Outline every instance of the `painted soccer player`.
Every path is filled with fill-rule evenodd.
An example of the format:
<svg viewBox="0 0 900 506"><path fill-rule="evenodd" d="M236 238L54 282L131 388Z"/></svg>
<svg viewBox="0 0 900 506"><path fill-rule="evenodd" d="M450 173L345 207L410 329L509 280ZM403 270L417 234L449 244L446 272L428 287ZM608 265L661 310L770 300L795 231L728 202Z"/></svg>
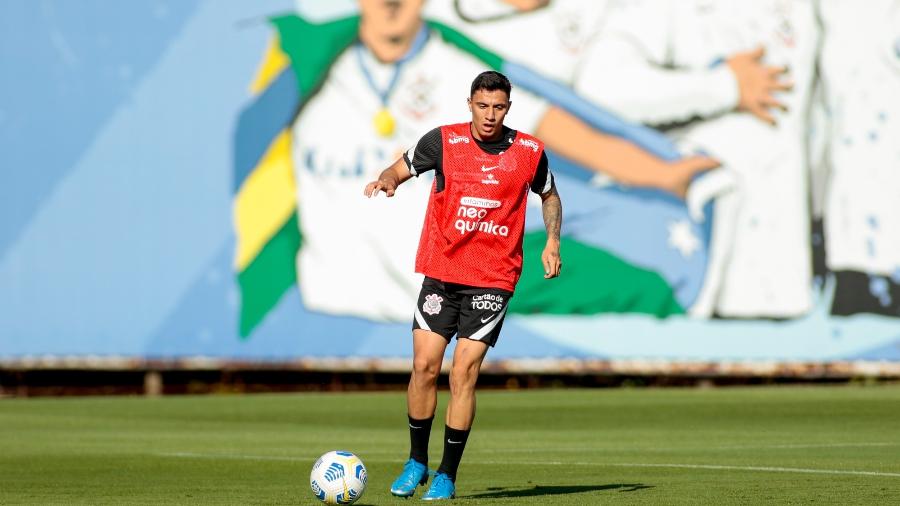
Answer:
<svg viewBox="0 0 900 506"><path fill-rule="evenodd" d="M416 271L425 275L413 322L413 364L407 399L411 446L410 457L391 489L393 495L411 497L417 486L428 481L428 443L437 400L436 383L447 346L454 335L458 336L450 373L450 398L447 410L443 458L424 500L454 498L456 474L475 414L475 385L487 349L496 344L506 311L522 269L522 242L526 203L529 190L540 195L548 239L541 258L546 279L557 277L561 269L560 250L561 205L540 139L504 126L504 119L511 106L509 80L499 72L487 71L475 77L468 101L472 122L437 127L421 138L418 143L365 187L365 196L374 197L381 191L392 198L400 184L431 169L436 172L416 259Z"/></svg>

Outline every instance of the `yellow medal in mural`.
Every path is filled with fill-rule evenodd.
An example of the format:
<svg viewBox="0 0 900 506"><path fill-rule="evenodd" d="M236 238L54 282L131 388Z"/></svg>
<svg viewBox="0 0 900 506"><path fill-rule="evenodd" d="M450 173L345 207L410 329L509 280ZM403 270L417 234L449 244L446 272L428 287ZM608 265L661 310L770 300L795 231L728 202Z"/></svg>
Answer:
<svg viewBox="0 0 900 506"><path fill-rule="evenodd" d="M383 137L389 137L393 135L395 130L396 122L393 116L385 106L377 112L373 118L373 124L376 132Z"/></svg>
<svg viewBox="0 0 900 506"><path fill-rule="evenodd" d="M372 91L377 95L381 103L381 107L373 117L372 124L377 134L384 138L392 137L396 130L396 119L391 113L388 106L389 98L398 81L403 63L412 56L417 54L427 39L427 30L422 30L414 43L413 47L408 54L393 64L393 72L386 86L379 86L376 82L366 64L362 43L356 45L356 54L359 67Z"/></svg>

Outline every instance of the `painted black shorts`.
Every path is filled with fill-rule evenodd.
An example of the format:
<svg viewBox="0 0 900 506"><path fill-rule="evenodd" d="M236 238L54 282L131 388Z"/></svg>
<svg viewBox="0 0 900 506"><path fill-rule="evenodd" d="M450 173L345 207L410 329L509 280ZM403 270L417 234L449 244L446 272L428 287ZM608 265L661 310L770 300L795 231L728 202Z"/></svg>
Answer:
<svg viewBox="0 0 900 506"><path fill-rule="evenodd" d="M431 330L449 340L455 335L464 338L481 341L493 347L496 344L512 292L494 288L483 288L451 283L446 283L433 278L425 277L418 299L413 324L413 329Z"/></svg>

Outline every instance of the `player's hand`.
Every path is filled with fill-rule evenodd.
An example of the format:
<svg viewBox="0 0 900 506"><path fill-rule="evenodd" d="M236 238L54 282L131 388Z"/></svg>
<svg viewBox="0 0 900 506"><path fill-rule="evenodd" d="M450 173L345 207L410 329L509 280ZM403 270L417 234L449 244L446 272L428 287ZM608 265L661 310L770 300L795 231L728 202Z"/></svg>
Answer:
<svg viewBox="0 0 900 506"><path fill-rule="evenodd" d="M560 244L558 240L552 239L548 239L547 243L542 253L541 257L545 272L544 277L546 279L554 278L559 276L561 269Z"/></svg>
<svg viewBox="0 0 900 506"><path fill-rule="evenodd" d="M364 195L370 198L377 196L379 191L384 191L387 197L393 197L396 191L397 184L391 181L384 179L379 179L366 185L364 192Z"/></svg>
<svg viewBox="0 0 900 506"><path fill-rule="evenodd" d="M761 46L751 51L736 53L725 61L736 78L740 95L737 110L749 112L764 122L774 125L776 121L770 111L774 108L787 111L786 105L775 97L775 92L791 90L794 84L784 76L789 70L785 67L781 67L766 65L761 61L766 50Z"/></svg>
<svg viewBox="0 0 900 506"><path fill-rule="evenodd" d="M668 178L664 185L664 189L684 200L688 187L693 179L695 177L701 173L718 167L722 164L717 160L706 156L690 156L668 164L666 171Z"/></svg>

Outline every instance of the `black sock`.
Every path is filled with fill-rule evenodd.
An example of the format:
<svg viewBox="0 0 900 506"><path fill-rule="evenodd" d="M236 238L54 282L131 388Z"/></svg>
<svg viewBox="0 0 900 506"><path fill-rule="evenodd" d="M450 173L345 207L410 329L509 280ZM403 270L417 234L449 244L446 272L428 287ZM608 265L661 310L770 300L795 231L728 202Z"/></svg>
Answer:
<svg viewBox="0 0 900 506"><path fill-rule="evenodd" d="M417 420L408 415L410 435L410 457L420 463L427 466L428 460L428 449L430 433L434 416L427 419Z"/></svg>
<svg viewBox="0 0 900 506"><path fill-rule="evenodd" d="M465 430L455 429L445 425L444 453L441 464L437 472L446 474L455 482L457 472L465 447L470 430Z"/></svg>

